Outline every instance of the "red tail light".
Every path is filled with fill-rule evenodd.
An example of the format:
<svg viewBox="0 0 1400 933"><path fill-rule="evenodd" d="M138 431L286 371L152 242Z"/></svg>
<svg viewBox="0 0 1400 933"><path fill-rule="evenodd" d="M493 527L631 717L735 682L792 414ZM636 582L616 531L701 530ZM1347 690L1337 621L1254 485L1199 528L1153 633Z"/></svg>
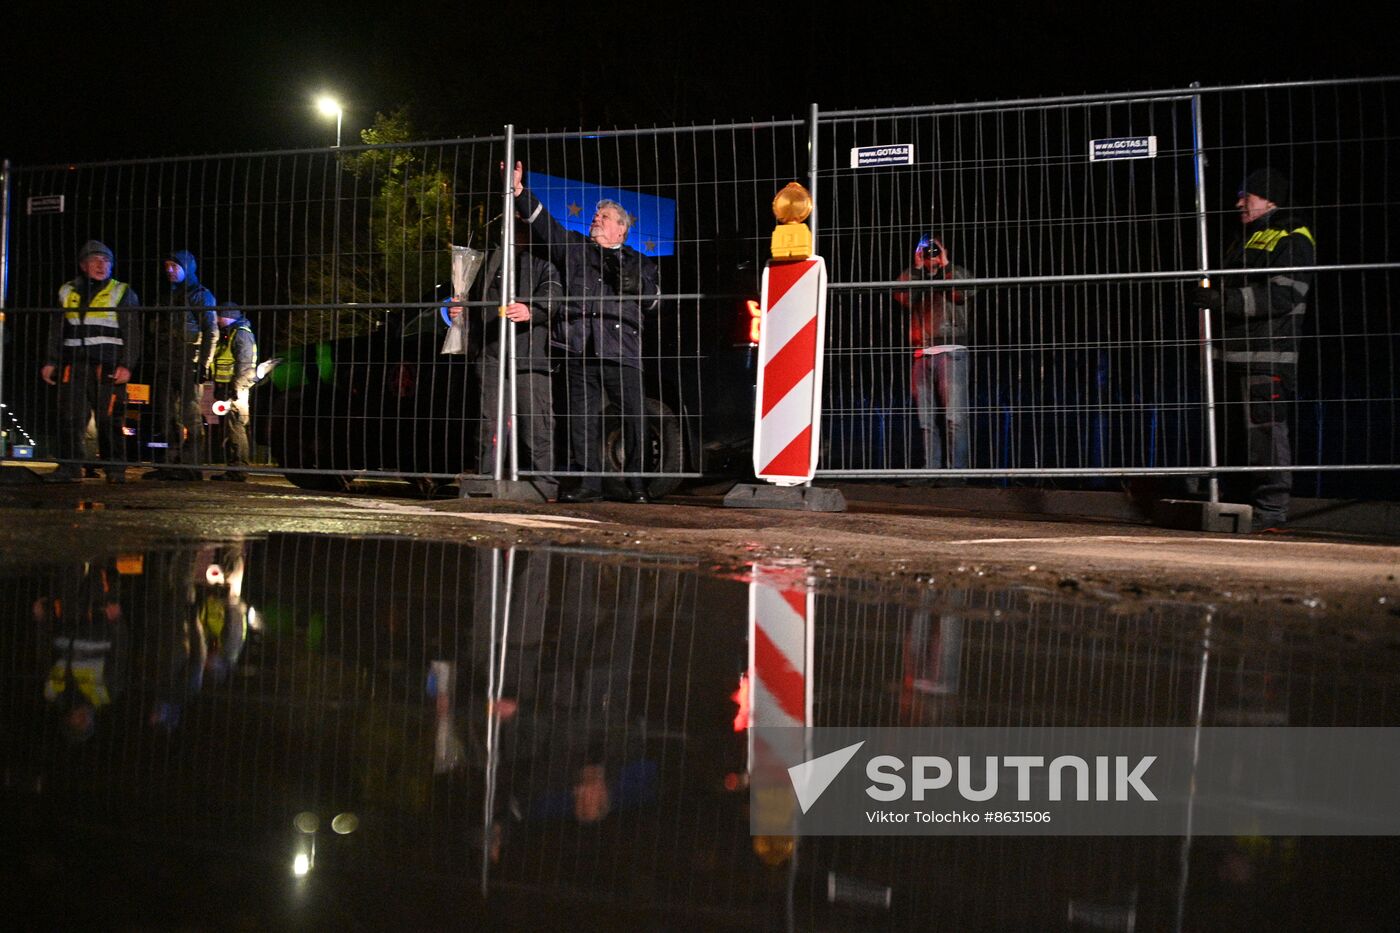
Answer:
<svg viewBox="0 0 1400 933"><path fill-rule="evenodd" d="M407 398L413 394L416 382L415 368L405 363L400 363L391 375L390 384L390 391L399 398Z"/></svg>

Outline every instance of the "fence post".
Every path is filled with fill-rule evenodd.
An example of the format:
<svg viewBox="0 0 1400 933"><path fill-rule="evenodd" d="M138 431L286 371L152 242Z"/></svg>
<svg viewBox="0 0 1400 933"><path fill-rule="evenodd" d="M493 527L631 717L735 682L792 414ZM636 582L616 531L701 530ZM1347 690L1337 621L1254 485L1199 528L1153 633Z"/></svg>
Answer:
<svg viewBox="0 0 1400 933"><path fill-rule="evenodd" d="M1206 439L1207 461L1211 471L1209 478L1209 502L1219 503L1219 487L1215 400L1214 369L1211 357L1212 345L1211 319L1208 310L1200 309L1201 346L1206 414ZM1201 270L1208 269L1208 252L1205 184L1204 180L1205 162L1202 137L1201 95L1192 95L1193 158L1195 169L1196 207L1198 231L1198 259ZM1192 88L1199 88L1199 82L1192 82Z"/></svg>
<svg viewBox="0 0 1400 933"><path fill-rule="evenodd" d="M11 166L7 159L0 163L0 457L9 453L8 434L5 422L7 412L4 399L5 321L5 312L9 273L10 213L11 187Z"/></svg>
<svg viewBox="0 0 1400 933"><path fill-rule="evenodd" d="M496 411L493 479L499 481L505 478L505 453L503 442L508 435L510 445L509 480L518 480L518 463L514 426L515 422L514 331L504 313L504 308L512 301L514 288L514 205L513 176L515 161L513 124L506 124L504 146L505 166L503 174L504 190L503 198L501 246L502 254L498 315L499 335L498 342L497 407ZM509 420L507 420L507 369L510 373L509 387L510 391Z"/></svg>
<svg viewBox="0 0 1400 933"><path fill-rule="evenodd" d="M817 206L818 198L818 149L819 105L815 102L810 105L809 120L809 154L808 189L812 199L812 211L808 221L811 232L813 255L820 255L818 240L818 231L819 211Z"/></svg>

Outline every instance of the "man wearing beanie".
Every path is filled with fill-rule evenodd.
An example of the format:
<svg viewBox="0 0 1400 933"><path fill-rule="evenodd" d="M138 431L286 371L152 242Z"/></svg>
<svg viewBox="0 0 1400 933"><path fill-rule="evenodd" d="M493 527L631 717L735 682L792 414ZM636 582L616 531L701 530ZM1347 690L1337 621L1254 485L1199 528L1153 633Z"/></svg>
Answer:
<svg viewBox="0 0 1400 933"><path fill-rule="evenodd" d="M162 272L170 285L155 303L174 310L153 315L153 355L158 368L155 378L156 401L160 408L166 448L166 466L146 474L145 479L198 480L201 473L189 467L199 462L202 422L200 402L218 337L218 325L214 309L216 298L198 279L196 258L191 252L180 250L171 253L164 262Z"/></svg>
<svg viewBox="0 0 1400 933"><path fill-rule="evenodd" d="M237 305L227 304L216 311L221 334L212 360L212 374L216 404L215 410L222 417L225 457L229 470L210 477L215 481L247 482L248 475L239 468L248 466L251 452L248 431L250 420L249 392L256 382L257 348L251 324Z"/></svg>
<svg viewBox="0 0 1400 933"><path fill-rule="evenodd" d="M53 320L40 377L58 389L59 435L59 458L65 461L50 478L59 481L75 481L81 476L79 463L83 456L83 438L89 418L94 416L98 431L99 453L105 462L108 482L125 482L125 457L120 429L126 402L126 386L141 352L140 322L136 310L140 300L129 286L112 278L114 255L104 243L90 239L78 253L79 276L59 289L59 305L65 310Z"/></svg>
<svg viewBox="0 0 1400 933"><path fill-rule="evenodd" d="M1226 255L1223 267L1252 270L1244 276L1223 276L1215 288L1192 286L1187 300L1214 313L1220 325L1213 351L1223 377L1216 390L1225 403L1224 428L1227 463L1276 468L1257 473L1226 475L1241 480L1245 488L1232 490L1232 499L1247 497L1254 509L1253 530L1261 531L1286 522L1291 485L1291 459L1288 422L1296 379L1298 334L1309 302L1313 273L1281 270L1315 265L1315 243L1311 231L1285 205L1289 199L1289 178L1267 166L1250 173L1243 182L1236 205L1244 230Z"/></svg>

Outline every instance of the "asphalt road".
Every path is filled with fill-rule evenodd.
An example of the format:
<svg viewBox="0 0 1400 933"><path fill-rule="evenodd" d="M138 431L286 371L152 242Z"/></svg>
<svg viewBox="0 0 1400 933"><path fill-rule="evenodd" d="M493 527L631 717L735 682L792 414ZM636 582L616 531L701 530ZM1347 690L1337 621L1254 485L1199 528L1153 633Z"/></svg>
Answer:
<svg viewBox="0 0 1400 933"><path fill-rule="evenodd" d="M1299 533L1237 536L1168 530L1124 522L981 514L950 506L948 496L926 497L912 489L902 502L852 502L845 513L726 509L719 494L680 496L650 505L603 503L584 505L529 504L483 499L415 499L402 483L361 483L349 494L318 494L295 489L279 477L261 477L249 484L134 482L116 487L95 479L69 485L22 482L0 485L0 548L8 564L55 561L102 550L122 552L173 539L218 539L282 532L399 536L448 541L572 546L607 551L684 556L724 574L753 561L805 561L819 578L978 581L990 586L1040 586L1093 599L1163 599L1257 607L1264 618L1333 620L1384 626L1400 625L1400 540Z"/></svg>

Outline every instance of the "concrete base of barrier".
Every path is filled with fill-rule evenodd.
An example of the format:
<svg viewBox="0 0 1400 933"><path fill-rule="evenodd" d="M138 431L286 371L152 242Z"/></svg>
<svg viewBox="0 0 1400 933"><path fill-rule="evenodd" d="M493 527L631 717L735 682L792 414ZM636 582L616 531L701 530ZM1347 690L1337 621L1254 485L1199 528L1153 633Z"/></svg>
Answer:
<svg viewBox="0 0 1400 933"><path fill-rule="evenodd" d="M43 478L41 474L25 466L6 463L0 466L0 485L34 484L42 482Z"/></svg>
<svg viewBox="0 0 1400 933"><path fill-rule="evenodd" d="M740 484L733 487L725 497L724 502L725 507L783 509L822 512L845 512L846 502L840 490L828 487L780 487L764 484Z"/></svg>
<svg viewBox="0 0 1400 933"><path fill-rule="evenodd" d="M1154 518L1157 524L1167 527L1211 532L1245 534L1250 533L1253 516L1252 506L1241 504L1168 499L1158 501Z"/></svg>
<svg viewBox="0 0 1400 933"><path fill-rule="evenodd" d="M459 477L457 482L459 489L459 498L491 498L508 501L544 503L557 495L557 483L546 480L498 480Z"/></svg>

